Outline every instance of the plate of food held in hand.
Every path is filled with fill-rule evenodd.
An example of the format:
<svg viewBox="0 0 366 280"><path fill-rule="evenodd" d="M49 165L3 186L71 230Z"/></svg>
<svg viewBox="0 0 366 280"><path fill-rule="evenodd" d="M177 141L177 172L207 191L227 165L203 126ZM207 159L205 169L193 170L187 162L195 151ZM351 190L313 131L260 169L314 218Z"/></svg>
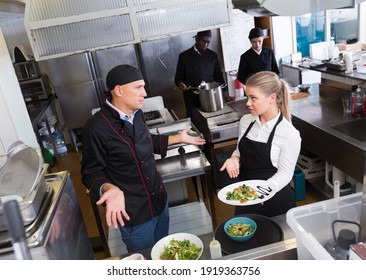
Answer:
<svg viewBox="0 0 366 280"><path fill-rule="evenodd" d="M219 200L225 203L230 205L241 206L246 206L261 203L271 198L275 195L276 191L274 187L265 180L249 180L245 181L242 181L235 183L229 185L223 188L219 191L218 196Z"/></svg>

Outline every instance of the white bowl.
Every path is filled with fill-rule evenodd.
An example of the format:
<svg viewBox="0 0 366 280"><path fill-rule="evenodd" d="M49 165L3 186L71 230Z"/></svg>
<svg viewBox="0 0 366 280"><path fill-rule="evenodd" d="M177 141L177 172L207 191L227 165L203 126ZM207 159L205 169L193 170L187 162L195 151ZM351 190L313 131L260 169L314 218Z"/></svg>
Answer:
<svg viewBox="0 0 366 280"><path fill-rule="evenodd" d="M204 247L202 242L200 238L199 238L195 235L188 233L176 233L167 236L163 238L156 243L152 249L151 254L151 259L154 260L160 260L160 257L164 250L164 246L168 246L171 239L182 241L184 240L188 240L192 243L196 245L200 248L201 248L201 251L197 258L198 259L201 257L203 250Z"/></svg>

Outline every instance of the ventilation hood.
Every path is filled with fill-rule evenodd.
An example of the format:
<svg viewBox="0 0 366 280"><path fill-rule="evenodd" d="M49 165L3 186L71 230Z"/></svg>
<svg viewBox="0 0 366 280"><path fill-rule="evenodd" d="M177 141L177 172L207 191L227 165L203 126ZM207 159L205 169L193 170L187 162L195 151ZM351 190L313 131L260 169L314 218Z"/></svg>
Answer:
<svg viewBox="0 0 366 280"><path fill-rule="evenodd" d="M232 21L232 4L230 0L104 0L27 0L25 10L25 26L36 61L69 55L82 52L108 48L151 40L230 25Z"/></svg>
<svg viewBox="0 0 366 280"><path fill-rule="evenodd" d="M25 0L0 0L0 26L6 24L7 24L14 20L25 17L24 16L25 6Z"/></svg>
<svg viewBox="0 0 366 280"><path fill-rule="evenodd" d="M10 13L17 13L22 14L24 13L25 5L25 0L0 0L0 10L1 12Z"/></svg>
<svg viewBox="0 0 366 280"><path fill-rule="evenodd" d="M316 12L334 9L348 8L352 8L356 5L366 0L295 0L297 1L291 0L232 0L233 7L239 9L249 14L256 17L269 16L297 16L306 14Z"/></svg>

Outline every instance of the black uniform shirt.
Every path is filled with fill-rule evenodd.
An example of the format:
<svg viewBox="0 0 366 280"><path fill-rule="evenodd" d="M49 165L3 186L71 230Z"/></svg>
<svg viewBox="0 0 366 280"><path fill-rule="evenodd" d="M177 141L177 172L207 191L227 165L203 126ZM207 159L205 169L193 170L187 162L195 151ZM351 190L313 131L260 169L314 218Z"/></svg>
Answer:
<svg viewBox="0 0 366 280"><path fill-rule="evenodd" d="M100 198L99 190L102 185L108 182L117 186L124 192L125 198L126 210L130 217L130 221L125 221L127 226L132 226L144 223L162 212L167 202L167 195L154 158L154 153L161 154L163 158L166 154L168 143L168 136L164 135L152 135L146 125L142 111L138 110L135 115L133 125L127 121L121 120L118 112L106 104L104 104L101 109L88 120L83 131L82 140L82 160L81 164L82 180L83 184L90 190L89 195L91 200L96 201Z"/></svg>
<svg viewBox="0 0 366 280"><path fill-rule="evenodd" d="M271 71L279 75L280 73L274 53L272 49L266 47L262 47L262 51L259 55L251 48L241 55L239 65L237 78L241 83L245 84L248 77L252 74L262 71Z"/></svg>

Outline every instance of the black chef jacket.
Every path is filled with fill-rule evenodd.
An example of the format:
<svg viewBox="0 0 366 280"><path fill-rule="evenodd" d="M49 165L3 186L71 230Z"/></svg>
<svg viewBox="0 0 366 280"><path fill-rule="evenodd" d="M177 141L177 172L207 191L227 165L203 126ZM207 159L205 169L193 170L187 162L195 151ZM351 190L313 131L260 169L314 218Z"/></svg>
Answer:
<svg viewBox="0 0 366 280"><path fill-rule="evenodd" d="M82 140L82 160L81 164L82 180L83 184L90 190L89 196L92 201L97 201L100 197L100 188L103 184L108 182L117 186L124 192L125 198L126 211L130 217L130 221L125 221L126 226L132 226L144 223L161 213L166 205L167 199L167 195L154 158L154 153L159 153L163 158L166 154L168 143L168 136L164 135L151 135L145 123L143 112L139 109L135 115L133 125L127 121L121 120L119 113L105 103L100 111L93 115L87 122L83 131Z"/></svg>
<svg viewBox="0 0 366 280"><path fill-rule="evenodd" d="M220 63L217 54L213 51L207 48L203 55L197 53L193 45L192 47L181 53L179 55L175 77L175 83L178 87L178 82L183 82L187 86L198 87L203 80L207 83L212 82L218 82L223 85L225 81L223 74L221 70ZM199 95L194 93L192 89L184 94L184 99L186 107L187 112L187 116L191 118L190 113L192 107L200 108Z"/></svg>
<svg viewBox="0 0 366 280"><path fill-rule="evenodd" d="M272 49L266 47L262 47L262 51L259 55L251 48L241 55L239 65L237 78L241 83L245 84L248 77L252 74L262 71L271 71L279 75L280 73L274 53Z"/></svg>

